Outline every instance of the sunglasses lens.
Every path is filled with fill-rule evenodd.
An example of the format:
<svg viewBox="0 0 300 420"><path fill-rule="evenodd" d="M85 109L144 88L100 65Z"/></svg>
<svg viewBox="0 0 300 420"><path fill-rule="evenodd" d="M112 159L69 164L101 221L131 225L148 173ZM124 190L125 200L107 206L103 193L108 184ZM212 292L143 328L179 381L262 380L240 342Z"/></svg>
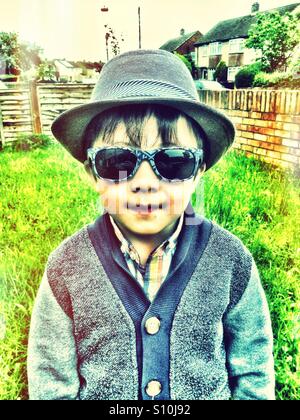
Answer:
<svg viewBox="0 0 300 420"><path fill-rule="evenodd" d="M135 168L137 159L135 155L129 151L118 148L114 148L110 149L104 149L99 151L96 156L95 161L96 170L101 177L106 179L117 180L125 179L131 175Z"/></svg>
<svg viewBox="0 0 300 420"><path fill-rule="evenodd" d="M155 155L155 163L158 170L161 176L169 180L176 180L174 179L182 180L190 178L193 175L195 167L195 158L192 152L188 150L180 149L171 149L167 150L163 150L159 152Z"/></svg>

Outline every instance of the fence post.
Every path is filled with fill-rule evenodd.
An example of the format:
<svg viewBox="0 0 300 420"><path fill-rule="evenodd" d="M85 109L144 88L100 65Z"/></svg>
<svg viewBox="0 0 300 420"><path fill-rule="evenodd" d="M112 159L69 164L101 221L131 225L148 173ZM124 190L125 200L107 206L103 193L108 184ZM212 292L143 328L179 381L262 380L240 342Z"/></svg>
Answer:
<svg viewBox="0 0 300 420"><path fill-rule="evenodd" d="M0 151L3 147L5 142L4 131L3 125L3 121L1 105L0 103Z"/></svg>
<svg viewBox="0 0 300 420"><path fill-rule="evenodd" d="M31 113L33 132L35 134L41 134L42 132L41 114L40 103L38 93L38 89L36 81L33 81L29 83L30 93Z"/></svg>

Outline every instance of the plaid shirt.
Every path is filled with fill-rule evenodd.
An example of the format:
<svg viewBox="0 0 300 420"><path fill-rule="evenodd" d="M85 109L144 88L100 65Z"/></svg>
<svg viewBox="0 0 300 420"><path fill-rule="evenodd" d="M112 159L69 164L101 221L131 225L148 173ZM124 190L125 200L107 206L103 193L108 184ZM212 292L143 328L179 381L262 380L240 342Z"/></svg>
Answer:
<svg viewBox="0 0 300 420"><path fill-rule="evenodd" d="M177 240L182 228L184 217L183 213L179 221L176 229L169 239L165 240L164 242L151 252L145 266L140 264L140 258L138 253L132 244L127 240L125 238L111 216L110 215L110 220L114 229L115 233L121 244L121 250L124 255L127 264L133 276L137 280L144 290L149 300L152 302L164 280L167 276L175 250L176 250Z"/></svg>

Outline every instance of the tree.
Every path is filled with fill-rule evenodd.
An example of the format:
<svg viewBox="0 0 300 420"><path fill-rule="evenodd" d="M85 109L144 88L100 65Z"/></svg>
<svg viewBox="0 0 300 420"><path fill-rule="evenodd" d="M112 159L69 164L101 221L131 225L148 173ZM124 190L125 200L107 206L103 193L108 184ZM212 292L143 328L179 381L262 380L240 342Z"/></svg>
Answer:
<svg viewBox="0 0 300 420"><path fill-rule="evenodd" d="M192 64L187 58L185 58L187 57L176 52L173 53L177 56L177 57L183 61L183 62L187 67L192 74L193 69Z"/></svg>
<svg viewBox="0 0 300 420"><path fill-rule="evenodd" d="M41 61L39 56L42 52L41 48L34 44L30 44L25 42L21 43L19 41L17 33L13 33L0 32L0 56L2 60L5 64L5 70L6 74L12 74L16 75L20 74L21 70L26 70L30 69L34 65L39 65Z"/></svg>
<svg viewBox="0 0 300 420"><path fill-rule="evenodd" d="M299 17L297 14L293 15L289 13L282 15L277 11L266 13L259 13L257 16L257 22L249 29L249 37L246 43L246 47L260 50L262 55L260 59L265 71L270 72L278 70L285 70L293 54L293 50L300 43L300 36Z"/></svg>
<svg viewBox="0 0 300 420"><path fill-rule="evenodd" d="M293 55L290 61L288 71L289 71L295 76L299 78L300 76L300 43L295 50Z"/></svg>
<svg viewBox="0 0 300 420"><path fill-rule="evenodd" d="M118 39L113 29L107 25L104 25L107 31L105 35L106 40L106 44L108 44L108 41L110 41L111 49L114 56L120 54L120 44ZM121 42L124 42L124 39L122 33L121 36Z"/></svg>
<svg viewBox="0 0 300 420"><path fill-rule="evenodd" d="M0 55L1 59L5 62L5 70L6 74L12 74L16 75L20 73L20 47L18 41L18 36L16 33L12 33L0 32Z"/></svg>
<svg viewBox="0 0 300 420"><path fill-rule="evenodd" d="M42 52L43 54L43 49L40 47L38 45L26 42L22 42L24 43L20 43L20 66L22 70L29 70L32 66L37 67L42 63L41 56Z"/></svg>

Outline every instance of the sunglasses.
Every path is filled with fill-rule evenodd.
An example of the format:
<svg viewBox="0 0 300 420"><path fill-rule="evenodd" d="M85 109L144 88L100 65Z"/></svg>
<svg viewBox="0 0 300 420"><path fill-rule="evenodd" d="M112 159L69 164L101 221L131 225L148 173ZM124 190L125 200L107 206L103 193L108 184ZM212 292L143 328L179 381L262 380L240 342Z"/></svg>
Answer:
<svg viewBox="0 0 300 420"><path fill-rule="evenodd" d="M88 160L95 176L101 179L117 182L131 179L135 175L143 160L147 160L150 164L155 174L162 180L172 182L184 181L194 177L203 161L203 150L199 149L192 149L169 147L161 148L149 151L144 151L137 149L113 147L94 149L92 148L88 149Z"/></svg>

